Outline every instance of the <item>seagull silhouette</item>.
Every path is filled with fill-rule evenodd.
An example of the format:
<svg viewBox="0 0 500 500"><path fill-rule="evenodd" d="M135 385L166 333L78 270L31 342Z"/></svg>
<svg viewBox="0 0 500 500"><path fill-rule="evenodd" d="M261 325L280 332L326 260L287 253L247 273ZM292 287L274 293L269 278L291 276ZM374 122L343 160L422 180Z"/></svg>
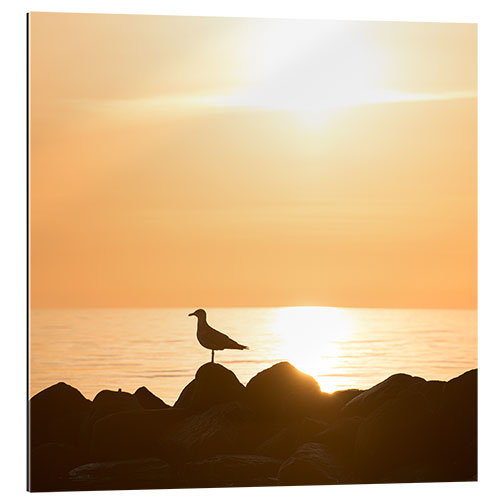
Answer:
<svg viewBox="0 0 500 500"><path fill-rule="evenodd" d="M248 349L248 347L240 344L230 338L226 335L209 326L206 320L206 311L202 309L197 309L197 310L187 315L190 316L196 316L198 320L196 336L199 342L202 346L212 351L211 363L214 363L214 350L234 349L241 350Z"/></svg>

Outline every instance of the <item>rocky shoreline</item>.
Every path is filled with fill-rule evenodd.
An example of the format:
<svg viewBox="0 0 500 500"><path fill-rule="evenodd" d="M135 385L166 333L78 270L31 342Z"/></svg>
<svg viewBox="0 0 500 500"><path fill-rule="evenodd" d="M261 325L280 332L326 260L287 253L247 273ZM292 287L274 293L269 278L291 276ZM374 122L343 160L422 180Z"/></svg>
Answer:
<svg viewBox="0 0 500 500"><path fill-rule="evenodd" d="M448 381L429 381L405 374L395 374L370 389L338 391L332 394L322 393L315 379L283 361L257 374L244 387L232 371L219 364L208 363L200 367L195 377L183 390L173 406L168 405L143 386L133 394L120 391L102 390L91 402L76 389L62 382L45 389L30 399L30 439L29 490L34 491L59 491L293 485L468 481L477 481L477 368Z"/></svg>

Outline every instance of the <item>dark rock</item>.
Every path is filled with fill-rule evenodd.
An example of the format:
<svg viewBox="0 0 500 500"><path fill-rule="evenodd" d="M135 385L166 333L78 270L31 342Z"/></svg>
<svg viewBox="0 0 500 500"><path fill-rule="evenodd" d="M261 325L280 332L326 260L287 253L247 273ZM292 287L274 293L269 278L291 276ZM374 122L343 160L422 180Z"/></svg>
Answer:
<svg viewBox="0 0 500 500"><path fill-rule="evenodd" d="M105 416L123 411L127 411L139 409L143 409L135 396L127 392L119 391L103 390L98 393L92 402L92 407L91 418L95 421Z"/></svg>
<svg viewBox="0 0 500 500"><path fill-rule="evenodd" d="M443 442L443 461L450 465L448 469L450 476L458 480L468 480L477 475L477 382L478 369L467 372L447 382L444 389L442 403L439 411L441 435Z"/></svg>
<svg viewBox="0 0 500 500"><path fill-rule="evenodd" d="M348 402L365 391L357 389L350 389L346 390L340 390L330 394L322 393L321 402L318 408L316 415L320 419L328 422L332 422L339 417L342 409Z"/></svg>
<svg viewBox="0 0 500 500"><path fill-rule="evenodd" d="M477 471L472 474L461 466L468 460L464 456L458 457L452 461L445 460L438 455L436 458L406 465L398 467L382 476L377 482L382 483L408 483L431 482L454 482L477 481Z"/></svg>
<svg viewBox="0 0 500 500"><path fill-rule="evenodd" d="M339 419L325 430L321 432L314 437L315 442L323 443L338 455L349 455L353 454L357 431L363 419L360 417L345 417Z"/></svg>
<svg viewBox="0 0 500 500"><path fill-rule="evenodd" d="M242 486L266 486L275 485L277 481L276 477L281 461L267 457L251 455L219 455L203 460L186 464L184 471L184 479L186 486L193 487L219 487Z"/></svg>
<svg viewBox="0 0 500 500"><path fill-rule="evenodd" d="M426 399L428 406L434 411L438 411L442 403L443 395L446 382L442 381L435 381L437 380L427 381L423 380L410 385L402 392L417 393L423 395Z"/></svg>
<svg viewBox="0 0 500 500"><path fill-rule="evenodd" d="M253 421L249 412L239 403L234 402L212 407L203 413L194 415L185 420L176 431L173 440L185 449L188 456L195 460L221 454L248 453L258 439L259 429Z"/></svg>
<svg viewBox="0 0 500 500"><path fill-rule="evenodd" d="M71 470L68 475L68 489L84 491L99 490L151 489L170 488L175 486L175 480L170 465L159 459L153 458L145 458L147 459L86 464Z"/></svg>
<svg viewBox="0 0 500 500"><path fill-rule="evenodd" d="M112 460L123 460L150 457L160 458L173 463L183 459L182 450L169 439L170 435L186 416L186 411L179 409L168 408L160 410L137 410L115 413L100 419L94 423L90 447L90 460L97 462Z"/></svg>
<svg viewBox="0 0 500 500"><path fill-rule="evenodd" d="M78 390L64 383L60 382L44 390L32 397L29 403L30 421L30 443L33 448L43 443L54 442L73 444L78 443L78 435L81 424L90 410L91 404Z"/></svg>
<svg viewBox="0 0 500 500"><path fill-rule="evenodd" d="M363 417L344 417L338 419L329 427L312 438L311 441L317 442L325 445L335 459L336 464L341 474L342 482L347 482L351 483L359 481L356 460L355 445L358 428L363 420Z"/></svg>
<svg viewBox="0 0 500 500"><path fill-rule="evenodd" d="M259 373L248 382L245 393L245 401L260 417L284 421L312 415L316 412L321 399L321 392L317 381L312 377L299 371L288 362L281 362Z"/></svg>
<svg viewBox="0 0 500 500"><path fill-rule="evenodd" d="M307 417L299 421L294 423L279 431L258 446L255 451L258 455L262 455L275 458L282 459L290 457L300 445L313 440L312 438L323 431L327 428L327 423Z"/></svg>
<svg viewBox="0 0 500 500"><path fill-rule="evenodd" d="M245 388L239 381L234 373L218 363L206 363L199 368L194 379L184 388L174 406L177 408L186 408L195 411L203 411L213 406L237 400L241 398Z"/></svg>
<svg viewBox="0 0 500 500"><path fill-rule="evenodd" d="M293 454L297 447L297 435L296 430L293 426L289 426L278 431L258 446L255 450L256 454L278 459L284 459L289 457Z"/></svg>
<svg viewBox="0 0 500 500"><path fill-rule="evenodd" d="M244 388L233 373L220 365L210 363L199 368L194 380L183 390L173 409L143 387L133 394L102 390L91 403L75 389L63 383L48 388L31 398L30 486L32 491L46 491L188 487L322 484L384 482L477 481L477 370L472 370L447 382L431 381L403 374L394 375L366 391L352 390L323 394L314 378L300 372L288 363L280 363L259 373Z"/></svg>
<svg viewBox="0 0 500 500"><path fill-rule="evenodd" d="M438 463L424 461L398 467L383 475L377 482L385 484L388 483L407 483L430 482L442 482L446 481L443 477L442 467Z"/></svg>
<svg viewBox="0 0 500 500"><path fill-rule="evenodd" d="M335 484L339 483L340 472L330 453L325 446L319 443L305 443L292 456L281 465L278 474L278 481L280 485L308 485Z"/></svg>
<svg viewBox="0 0 500 500"><path fill-rule="evenodd" d="M144 386L139 388L135 391L134 395L141 406L145 409L149 410L170 408L170 405L166 404L158 397L152 393Z"/></svg>
<svg viewBox="0 0 500 500"><path fill-rule="evenodd" d="M446 423L445 431L448 436L449 442L460 438L460 440L477 438L477 377L478 371L476 369L467 372L458 377L452 379L445 384L442 402L440 410L440 414Z"/></svg>
<svg viewBox="0 0 500 500"><path fill-rule="evenodd" d="M435 413L430 409L428 402L421 393L402 392L399 396L388 400L380 406L361 422L357 431L355 445L358 462L361 467L361 472L367 481L375 481L383 474L397 467L431 458L439 447L439 430L437 426Z"/></svg>
<svg viewBox="0 0 500 500"><path fill-rule="evenodd" d="M57 443L45 443L31 450L29 467L30 475L29 488L31 492L42 491L55 491L63 489L65 486L64 482L68 472L79 465L85 463L86 457L75 447L67 444Z"/></svg>
<svg viewBox="0 0 500 500"><path fill-rule="evenodd" d="M301 444L312 441L313 437L327 429L328 425L326 422L308 417L304 417L299 423L294 425L297 431L297 443Z"/></svg>
<svg viewBox="0 0 500 500"><path fill-rule="evenodd" d="M392 398L394 398L402 391L406 389L413 384L426 381L420 377L415 377L405 374L396 374L389 377L382 382L363 392L346 403L341 412L342 416L367 416L383 404Z"/></svg>
<svg viewBox="0 0 500 500"><path fill-rule="evenodd" d="M477 481L478 472L477 453L477 438L470 440L464 440L459 446L448 448L444 448L445 453L437 455L437 461L439 461L439 466L442 476L442 481Z"/></svg>
<svg viewBox="0 0 500 500"><path fill-rule="evenodd" d="M82 425L81 438L81 442L84 447L89 445L92 434L92 430L95 423L100 419L112 414L122 412L143 409L136 397L130 393L119 391L103 390L98 393L92 402L91 410L88 416Z"/></svg>

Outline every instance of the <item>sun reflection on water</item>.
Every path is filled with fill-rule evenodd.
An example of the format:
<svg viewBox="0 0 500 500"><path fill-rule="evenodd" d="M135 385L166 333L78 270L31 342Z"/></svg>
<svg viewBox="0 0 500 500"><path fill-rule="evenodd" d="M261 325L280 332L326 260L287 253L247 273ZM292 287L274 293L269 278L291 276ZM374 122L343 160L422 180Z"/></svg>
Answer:
<svg viewBox="0 0 500 500"><path fill-rule="evenodd" d="M286 359L298 369L314 377L319 383L323 391L330 392L337 390L342 375L334 370L340 366L338 361L343 343L349 340L353 332L353 322L346 310L330 307L286 307L277 310L276 317L272 327L273 333L279 340L276 345L275 355L279 358Z"/></svg>

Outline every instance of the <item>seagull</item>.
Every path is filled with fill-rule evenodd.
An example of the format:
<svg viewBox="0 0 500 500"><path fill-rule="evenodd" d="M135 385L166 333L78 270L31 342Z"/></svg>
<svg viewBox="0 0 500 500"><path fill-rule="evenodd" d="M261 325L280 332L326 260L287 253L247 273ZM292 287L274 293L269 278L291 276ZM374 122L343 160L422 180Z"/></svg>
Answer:
<svg viewBox="0 0 500 500"><path fill-rule="evenodd" d="M206 320L206 311L202 309L197 309L197 310L187 315L190 316L196 316L198 319L197 331L196 335L199 342L202 346L212 351L211 363L214 363L214 350L234 349L243 350L249 347L240 344L230 338L226 335L209 326Z"/></svg>

